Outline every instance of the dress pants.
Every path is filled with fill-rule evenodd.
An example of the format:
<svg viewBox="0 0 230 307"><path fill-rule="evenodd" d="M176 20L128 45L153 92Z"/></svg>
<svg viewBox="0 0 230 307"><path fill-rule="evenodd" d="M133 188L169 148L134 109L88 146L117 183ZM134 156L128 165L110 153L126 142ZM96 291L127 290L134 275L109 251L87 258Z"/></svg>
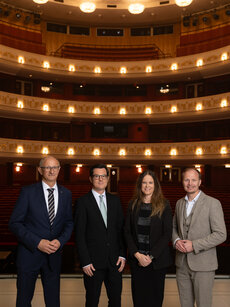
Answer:
<svg viewBox="0 0 230 307"><path fill-rule="evenodd" d="M194 307L195 301L197 307L212 307L212 292L215 274L215 271L192 271L189 267L187 261L187 257L185 256L183 261L183 265L181 267L177 267L176 274L177 283L179 292L180 298L181 307Z"/></svg>
<svg viewBox="0 0 230 307"><path fill-rule="evenodd" d="M39 270L29 271L23 271L18 268L17 277L17 294L16 307L31 307L31 302L33 298L35 287L36 281L39 274L41 274L41 281L43 286L44 298L46 307L60 307L60 266L53 270L52 271L49 264L48 257L46 257L44 262Z"/></svg>
<svg viewBox="0 0 230 307"><path fill-rule="evenodd" d="M131 279L132 295L134 307L161 307L163 302L164 294L165 277L167 270L167 268L160 269L156 270L153 267L152 263L146 267L139 266L136 262L131 264Z"/></svg>
<svg viewBox="0 0 230 307"><path fill-rule="evenodd" d="M108 267L104 269L95 269L94 274L91 278L84 273L84 283L86 291L86 300L85 307L98 307L101 291L102 283L104 282L108 298L108 307L121 307L121 302L122 280L122 274L118 271L118 267L114 267L108 264Z"/></svg>

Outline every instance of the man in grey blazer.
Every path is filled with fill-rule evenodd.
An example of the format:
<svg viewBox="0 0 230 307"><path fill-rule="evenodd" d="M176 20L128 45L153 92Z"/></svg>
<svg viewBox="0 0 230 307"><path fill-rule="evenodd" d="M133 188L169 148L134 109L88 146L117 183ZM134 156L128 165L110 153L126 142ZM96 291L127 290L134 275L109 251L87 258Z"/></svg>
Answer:
<svg viewBox="0 0 230 307"><path fill-rule="evenodd" d="M121 307L122 273L125 263L125 251L123 239L123 213L119 198L115 195L106 192L106 188L109 180L109 171L105 164L97 164L91 167L89 180L92 184L92 190L76 200L75 221L75 225L76 243L79 257L84 275L84 283L86 291L86 307L98 307L102 284L104 281L108 297L108 307Z"/></svg>
<svg viewBox="0 0 230 307"><path fill-rule="evenodd" d="M201 178L200 172L193 168L188 168L182 174L183 187L186 193L186 196L177 201L173 223L173 243L176 250L176 275L181 307L194 307L194 303L196 302L197 307L211 307L212 303L212 291L215 273L218 266L216 251L216 246L220 244L226 240L226 230L222 208L221 204L218 200L207 195L200 190Z"/></svg>

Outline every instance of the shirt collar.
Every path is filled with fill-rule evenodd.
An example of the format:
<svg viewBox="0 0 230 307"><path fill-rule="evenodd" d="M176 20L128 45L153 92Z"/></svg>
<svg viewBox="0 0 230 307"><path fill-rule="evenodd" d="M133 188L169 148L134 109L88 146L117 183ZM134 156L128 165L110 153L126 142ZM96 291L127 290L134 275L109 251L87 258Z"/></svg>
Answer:
<svg viewBox="0 0 230 307"><path fill-rule="evenodd" d="M50 186L43 181L42 182L43 189L45 189L46 190L51 188ZM54 190L57 190L57 184L55 183L56 184L52 187Z"/></svg>
<svg viewBox="0 0 230 307"><path fill-rule="evenodd" d="M187 194L185 197L185 199L187 202L191 202L195 203L198 199L201 193L201 191L199 191L199 192L193 200L189 201Z"/></svg>
<svg viewBox="0 0 230 307"><path fill-rule="evenodd" d="M105 198L105 191L101 194L100 194L93 189L92 188L92 192L95 198L99 198L100 195L103 195Z"/></svg>

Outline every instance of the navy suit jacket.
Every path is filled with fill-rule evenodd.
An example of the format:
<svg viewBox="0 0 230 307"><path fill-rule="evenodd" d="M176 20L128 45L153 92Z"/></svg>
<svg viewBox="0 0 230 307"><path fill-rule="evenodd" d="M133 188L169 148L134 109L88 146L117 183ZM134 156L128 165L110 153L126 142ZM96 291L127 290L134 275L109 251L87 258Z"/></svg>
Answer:
<svg viewBox="0 0 230 307"><path fill-rule="evenodd" d="M58 190L58 207L56 216L51 229L47 207L45 200L43 188L41 182L35 184L28 186L22 188L20 195L17 201L9 222L9 229L16 235L19 242L18 248L17 263L18 268L24 270L32 270L39 269L43 262L45 257L49 257L49 262L52 268L58 268L61 262L61 250L63 246L69 239L71 235L73 227L72 212L72 196L69 190L57 184ZM40 251L37 247L41 239L51 240L56 239L60 241L61 247L53 254L49 255Z"/></svg>
<svg viewBox="0 0 230 307"><path fill-rule="evenodd" d="M107 229L106 227L96 200L91 191L76 201L75 216L75 225L76 243L80 260L82 266L92 263L96 269L102 269L107 266L109 261L111 265L115 266L119 256L125 257L125 252L123 236L123 214L119 198L116 196L106 192L107 210Z"/></svg>

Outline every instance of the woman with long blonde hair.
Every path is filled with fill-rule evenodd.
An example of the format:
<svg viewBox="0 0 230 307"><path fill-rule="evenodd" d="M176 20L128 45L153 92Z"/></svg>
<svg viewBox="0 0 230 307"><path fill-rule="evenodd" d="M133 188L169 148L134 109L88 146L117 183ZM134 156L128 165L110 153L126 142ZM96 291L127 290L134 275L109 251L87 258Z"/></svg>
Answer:
<svg viewBox="0 0 230 307"><path fill-rule="evenodd" d="M147 170L141 174L137 180L136 188L134 197L129 203L125 226L125 236L128 248L132 281L132 295L134 307L161 307L163 302L165 277L167 269L172 263L169 247L169 242L171 241L172 229L172 212L168 201L164 198L159 181L152 170Z"/></svg>

